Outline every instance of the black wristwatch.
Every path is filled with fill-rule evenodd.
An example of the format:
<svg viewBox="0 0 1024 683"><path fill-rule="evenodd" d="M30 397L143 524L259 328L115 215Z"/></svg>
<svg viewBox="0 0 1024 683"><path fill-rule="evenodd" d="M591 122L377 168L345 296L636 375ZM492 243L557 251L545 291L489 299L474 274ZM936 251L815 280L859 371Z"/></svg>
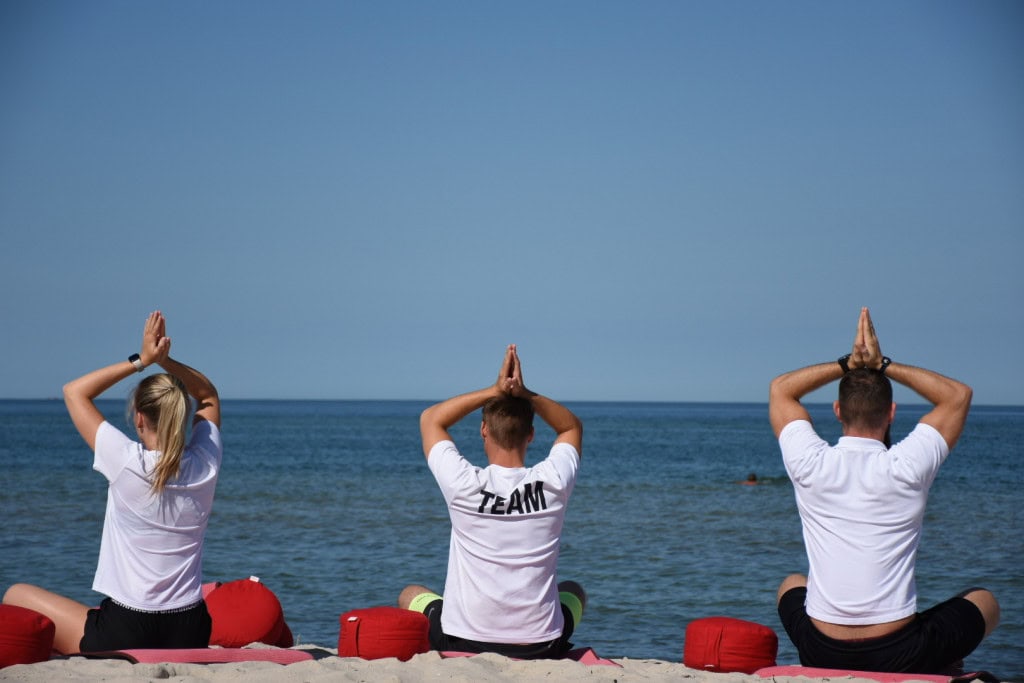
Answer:
<svg viewBox="0 0 1024 683"><path fill-rule="evenodd" d="M142 363L140 355L136 353L129 355L128 361L132 363L136 370L136 372L141 372L145 369L145 365Z"/></svg>
<svg viewBox="0 0 1024 683"><path fill-rule="evenodd" d="M850 369L848 363L851 354L847 354L840 357L837 361L844 374L848 373ZM881 367L877 370L884 374L887 368L892 362L890 358L886 356L882 356Z"/></svg>

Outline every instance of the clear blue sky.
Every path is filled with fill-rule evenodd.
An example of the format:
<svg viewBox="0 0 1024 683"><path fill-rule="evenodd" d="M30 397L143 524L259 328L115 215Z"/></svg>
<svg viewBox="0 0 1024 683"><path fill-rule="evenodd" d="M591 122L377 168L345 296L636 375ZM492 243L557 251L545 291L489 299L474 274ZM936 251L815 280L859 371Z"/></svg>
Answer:
<svg viewBox="0 0 1024 683"><path fill-rule="evenodd" d="M227 398L440 398L492 382L506 343L518 342L530 388L567 400L765 401L772 376L849 351L860 305L871 306L885 354L940 371L972 384L977 404L1024 404L1024 3L1009 1L725 2L179 2L6 0L0 4L0 397L54 397L66 380L134 352L148 311L159 308L167 314L174 356L207 372Z"/></svg>

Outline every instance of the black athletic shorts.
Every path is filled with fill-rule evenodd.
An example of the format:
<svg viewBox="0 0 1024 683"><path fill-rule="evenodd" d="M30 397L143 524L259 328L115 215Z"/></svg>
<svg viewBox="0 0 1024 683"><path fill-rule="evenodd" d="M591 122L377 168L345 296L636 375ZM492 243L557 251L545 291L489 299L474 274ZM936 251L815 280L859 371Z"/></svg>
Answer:
<svg viewBox="0 0 1024 683"><path fill-rule="evenodd" d="M797 587L786 592L779 601L778 610L784 628L797 649L803 666L883 672L946 673L977 647L984 637L985 625L982 613L974 604L962 597L955 597L917 614L914 620L896 632L882 637L851 641L834 639L822 634L814 625L805 610L806 587Z"/></svg>
<svg viewBox="0 0 1024 683"><path fill-rule="evenodd" d="M97 609L90 609L87 615L83 637L80 642L80 652L97 652L126 649L159 649L208 647L212 623L204 601L189 607L161 612L140 611L123 605L109 598L105 598Z"/></svg>
<svg viewBox="0 0 1024 683"><path fill-rule="evenodd" d="M424 610L430 624L429 637L432 650L480 653L490 652L500 654L511 658L527 660L534 659L563 659L572 647L570 640L574 630L574 622L572 614L566 605L561 605L564 621L563 631L560 637L553 640L530 644L506 644L477 641L450 636L444 633L441 626L441 616L443 605L443 599L438 599L429 603Z"/></svg>

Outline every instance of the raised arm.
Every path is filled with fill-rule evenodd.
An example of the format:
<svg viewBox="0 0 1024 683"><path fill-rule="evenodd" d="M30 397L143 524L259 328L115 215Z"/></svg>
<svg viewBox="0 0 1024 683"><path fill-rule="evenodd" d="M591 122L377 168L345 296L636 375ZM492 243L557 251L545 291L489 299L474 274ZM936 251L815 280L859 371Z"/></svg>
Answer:
<svg viewBox="0 0 1024 683"><path fill-rule="evenodd" d="M542 420L554 430L556 434L555 443L567 443L573 446L582 459L583 424L570 410L554 400L536 393L526 388L523 379L521 366L516 347L513 345L509 347L512 355L512 362L511 371L504 383L504 390L511 395L524 397L530 400L536 415L540 416Z"/></svg>
<svg viewBox="0 0 1024 683"><path fill-rule="evenodd" d="M934 405L932 410L922 417L920 421L933 427L940 433L950 449L954 447L962 432L969 412L973 393L969 386L930 370L893 362L888 366L887 375L893 380L911 389Z"/></svg>
<svg viewBox="0 0 1024 683"><path fill-rule="evenodd" d="M63 388L64 400L70 416L77 430L90 449L95 449L95 439L98 428L105 418L95 405L95 399L108 389L139 370L130 360L120 362L100 368L67 383ZM150 314L144 326L142 343L139 355L141 364L145 366L165 359L170 347L170 340L165 337L165 324L163 316L158 311Z"/></svg>
<svg viewBox="0 0 1024 683"><path fill-rule="evenodd" d="M842 377L843 372L837 361L813 365L786 373L775 378L770 384L769 399L769 415L774 434L777 438L785 426L796 420L811 420L808 411L799 401L803 396Z"/></svg>
<svg viewBox="0 0 1024 683"><path fill-rule="evenodd" d="M935 428L942 436L951 450L962 433L972 399L972 390L969 386L932 371L897 363L889 362L885 371L890 379L911 389L935 406L920 421ZM858 335L850 361L851 367L882 368L884 363L878 340L868 309L863 307L859 323Z"/></svg>
<svg viewBox="0 0 1024 683"><path fill-rule="evenodd" d="M483 407L488 401L505 393L504 388L513 371L514 346L510 345L506 351L497 380L492 386L453 397L431 406L422 412L420 418L421 439L424 455L428 457L431 450L438 442L451 439L449 429L469 414Z"/></svg>
<svg viewBox="0 0 1024 683"><path fill-rule="evenodd" d="M158 363L165 371L181 380L184 384L188 393L196 400L197 405L193 423L204 419L214 424L219 428L221 420L219 396L214 384L201 372L167 356Z"/></svg>
<svg viewBox="0 0 1024 683"><path fill-rule="evenodd" d="M843 370L838 362L828 362L810 366L778 376L770 383L769 400L769 417L775 436L778 437L785 426L795 420L810 420L810 415L800 401L803 396L832 382L842 378ZM847 358L848 367L881 367L883 357L867 308L862 308L860 314L851 353Z"/></svg>

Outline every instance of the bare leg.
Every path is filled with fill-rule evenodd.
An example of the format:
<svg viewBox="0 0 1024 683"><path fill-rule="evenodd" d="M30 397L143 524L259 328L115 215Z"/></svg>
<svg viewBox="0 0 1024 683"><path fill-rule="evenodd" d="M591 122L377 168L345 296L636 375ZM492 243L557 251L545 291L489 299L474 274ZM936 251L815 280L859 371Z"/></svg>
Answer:
<svg viewBox="0 0 1024 683"><path fill-rule="evenodd" d="M431 593L435 592L425 586L413 584L406 587L401 591L398 600L398 607L404 609L408 609L413 600L418 596L425 593Z"/></svg>
<svg viewBox="0 0 1024 683"><path fill-rule="evenodd" d="M54 649L63 654L74 654L79 652L80 642L84 633L84 628L89 607L71 599L29 584L15 584L10 587L3 597L3 604L21 606L43 614L52 620L55 625Z"/></svg>

